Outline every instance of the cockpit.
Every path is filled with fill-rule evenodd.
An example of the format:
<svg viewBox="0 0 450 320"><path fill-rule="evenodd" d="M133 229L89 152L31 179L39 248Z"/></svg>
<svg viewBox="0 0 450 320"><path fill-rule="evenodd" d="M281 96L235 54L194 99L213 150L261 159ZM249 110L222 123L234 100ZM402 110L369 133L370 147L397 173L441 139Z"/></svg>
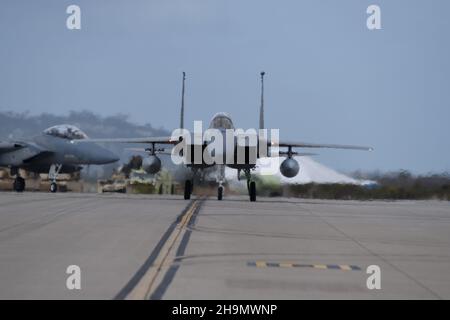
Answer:
<svg viewBox="0 0 450 320"><path fill-rule="evenodd" d="M85 133L78 128L72 125L64 124L62 125L57 125L49 128L43 131L45 132L42 133L49 135L65 139L74 140L76 140L87 139L88 137Z"/></svg>
<svg viewBox="0 0 450 320"><path fill-rule="evenodd" d="M234 129L234 127L233 123L231 119L227 114L223 113L217 113L212 119L210 124L210 128L214 128L219 129L223 128L224 129Z"/></svg>

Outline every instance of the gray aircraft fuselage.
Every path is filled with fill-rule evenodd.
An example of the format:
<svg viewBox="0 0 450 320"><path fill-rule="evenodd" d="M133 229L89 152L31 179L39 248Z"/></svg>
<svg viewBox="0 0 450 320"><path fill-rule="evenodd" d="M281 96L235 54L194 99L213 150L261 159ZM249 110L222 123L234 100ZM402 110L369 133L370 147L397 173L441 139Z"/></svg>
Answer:
<svg viewBox="0 0 450 320"><path fill-rule="evenodd" d="M245 150L238 152L238 141L236 136L232 137L230 142L227 134L227 130L236 130L230 116L223 112L220 112L214 115L208 128L218 130L221 134L221 141L222 149L214 149L215 158L222 159L222 163L231 168L236 169L253 169L256 165L256 159L257 149L256 144L253 148L249 146L244 147ZM192 158L189 167L194 167L203 168L213 166L213 164L207 165L205 163L199 164L195 164L195 158ZM245 161L239 163L237 159L238 153L244 152ZM227 155L233 155L233 161L227 161ZM203 141L204 145L208 145L208 141ZM251 154L255 154L252 159Z"/></svg>
<svg viewBox="0 0 450 320"><path fill-rule="evenodd" d="M21 147L0 153L0 167L21 168L30 171L40 173L44 173L48 172L51 165L56 164L62 165L61 172L72 172L79 171L82 165L88 165L90 164L99 165L111 163L120 159L110 151L94 143L89 142L81 144L74 143L69 139L50 135L44 133L29 140L16 141Z"/></svg>

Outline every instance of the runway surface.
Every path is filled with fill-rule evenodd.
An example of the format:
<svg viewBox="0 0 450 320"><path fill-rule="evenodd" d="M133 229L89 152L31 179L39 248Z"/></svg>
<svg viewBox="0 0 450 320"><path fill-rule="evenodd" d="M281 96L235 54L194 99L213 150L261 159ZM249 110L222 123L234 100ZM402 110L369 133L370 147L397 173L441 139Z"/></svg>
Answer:
<svg viewBox="0 0 450 320"><path fill-rule="evenodd" d="M246 197L227 197L223 200L196 198L188 202L177 196L127 195L116 194L28 193L0 193L0 299L234 299L431 299L450 298L450 203L434 201L366 201L329 201L276 198L258 198L257 203L250 203ZM66 286L68 265L78 265L81 271L81 290L69 290ZM368 265L379 265L381 272L381 289L369 290L366 285Z"/></svg>

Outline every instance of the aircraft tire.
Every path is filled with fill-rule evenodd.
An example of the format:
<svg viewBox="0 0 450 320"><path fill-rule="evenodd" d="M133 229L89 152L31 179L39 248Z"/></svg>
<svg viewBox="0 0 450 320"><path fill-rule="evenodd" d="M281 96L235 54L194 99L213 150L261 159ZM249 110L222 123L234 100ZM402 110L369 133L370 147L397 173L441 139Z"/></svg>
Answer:
<svg viewBox="0 0 450 320"><path fill-rule="evenodd" d="M56 193L58 188L57 184L54 182L52 182L50 186L50 192L52 193Z"/></svg>
<svg viewBox="0 0 450 320"><path fill-rule="evenodd" d="M192 185L190 180L186 180L185 183L184 194L184 198L185 200L189 200L191 196L192 189Z"/></svg>
<svg viewBox="0 0 450 320"><path fill-rule="evenodd" d="M223 186L219 186L218 189L218 200L221 201L223 197Z"/></svg>
<svg viewBox="0 0 450 320"><path fill-rule="evenodd" d="M250 200L251 202L255 202L256 200L256 185L254 181L251 181L249 185L249 192Z"/></svg>
<svg viewBox="0 0 450 320"><path fill-rule="evenodd" d="M25 179L24 179L21 177L16 177L14 181L13 187L16 192L23 192L25 189Z"/></svg>

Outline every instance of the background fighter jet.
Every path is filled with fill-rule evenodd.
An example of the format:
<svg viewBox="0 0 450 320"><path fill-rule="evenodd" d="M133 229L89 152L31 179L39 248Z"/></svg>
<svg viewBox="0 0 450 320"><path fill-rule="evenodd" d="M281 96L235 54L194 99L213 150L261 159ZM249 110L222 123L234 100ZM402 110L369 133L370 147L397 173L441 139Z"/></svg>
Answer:
<svg viewBox="0 0 450 320"><path fill-rule="evenodd" d="M72 142L76 140L87 139L86 134L76 127L71 125L58 125L47 129L40 135L26 141L0 141L0 167L9 167L11 171L11 175L15 175L14 186L14 190L21 192L25 189L25 180L20 176L18 168L24 169L28 171L39 173L48 173L51 180L50 191L55 193L57 189L56 179L59 173L69 173L76 172L82 169L81 165L94 164L108 164L119 160L119 158L110 151L91 142L84 144L76 144Z"/></svg>
<svg viewBox="0 0 450 320"><path fill-rule="evenodd" d="M252 180L251 171L256 168L256 159L260 158L261 152L260 143L256 147L246 146L244 164L236 158L238 146L236 136L234 142L230 147L235 149L227 150L229 147L225 140L222 144L224 147L222 155L225 160L227 154L234 154L234 163L216 164L209 164L202 161L196 164L193 157L197 147L202 151L208 146L209 141L204 141L202 145L190 144L186 149L191 151L189 160L187 166L191 168L193 173L192 178L185 181L184 198L189 200L191 195L193 186L193 179L197 172L214 166L218 166L218 200L221 200L223 196L224 168L225 165L232 168L237 169L238 178L240 178L240 172L243 171L247 180L247 184L250 201L256 201L256 188L255 181ZM138 143L148 144L150 147L142 150L148 152L148 156L143 161L143 167L146 172L153 174L161 170L161 160L158 158L157 153L166 153L166 149L156 148L156 145L176 145L184 142L181 136L177 138L168 137L128 138L79 140L74 143L99 142ZM328 148L343 149L364 150L369 151L373 148L360 146L328 144L319 144L289 141L276 141L267 140L267 147L283 147L288 149L285 151L280 151L279 155L287 158L280 164L280 170L283 175L287 177L293 177L297 175L299 171L299 163L292 157L296 155L307 155L309 154L295 152L292 148ZM235 128L230 117L225 113L221 112L216 114L211 121L209 128L219 130L224 138L226 137L225 130ZM265 73L261 71L261 102L259 120L259 128L264 130L264 77ZM185 74L183 71L182 94L180 121L180 129L184 128L184 103L185 81ZM255 157L249 156L254 151Z"/></svg>

